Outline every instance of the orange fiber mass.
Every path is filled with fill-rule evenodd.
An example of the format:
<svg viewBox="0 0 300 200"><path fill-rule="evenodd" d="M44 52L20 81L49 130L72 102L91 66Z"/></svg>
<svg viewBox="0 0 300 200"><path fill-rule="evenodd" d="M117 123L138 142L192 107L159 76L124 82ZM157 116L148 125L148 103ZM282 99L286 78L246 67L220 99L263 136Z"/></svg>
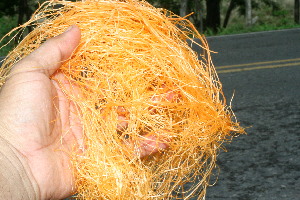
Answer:
<svg viewBox="0 0 300 200"><path fill-rule="evenodd" d="M59 35L71 25L75 24L83 31L80 44L70 58L63 63L60 69L72 87L62 89L67 97L74 102L80 114L84 137L83 153L69 152L72 161L77 190L77 199L106 199L115 200L128 199L132 200L159 199L189 199L197 194L199 200L204 198L210 175L215 166L216 157L223 142L231 140L234 135L244 131L235 120L232 112L226 104L221 85L211 61L209 48L206 41L196 30L191 22L168 11L156 8L144 1L132 0L87 0L78 2L60 1L49 1L41 5L30 21L15 29L20 31L27 26L35 26L34 30L8 55L1 72L0 87L14 64L40 46L46 39ZM140 147L149 138L157 150L146 157ZM191 49L191 45L198 45L204 51L199 55ZM162 143L168 148L159 148ZM76 88L76 91L69 88Z"/></svg>

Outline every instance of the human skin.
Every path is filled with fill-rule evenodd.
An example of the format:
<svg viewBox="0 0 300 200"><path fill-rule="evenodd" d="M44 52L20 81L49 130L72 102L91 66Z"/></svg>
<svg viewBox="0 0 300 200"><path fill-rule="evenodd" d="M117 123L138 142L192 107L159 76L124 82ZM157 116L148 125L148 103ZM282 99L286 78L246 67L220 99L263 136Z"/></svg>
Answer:
<svg viewBox="0 0 300 200"><path fill-rule="evenodd" d="M70 159L66 152L70 152L71 148L78 147L78 153L85 153L79 150L82 143L82 131L80 122L73 102L68 99L61 90L57 81L64 84L63 75L57 72L62 62L68 59L79 43L80 39L80 30L77 26L73 25L64 33L48 40L36 50L16 64L12 69L7 81L1 89L0 94L0 160L2 163L0 166L0 199L62 199L68 197L76 192ZM143 156L156 152L160 149L168 148L166 144L162 143L158 145L154 142L155 138L151 137L142 142L140 148Z"/></svg>
<svg viewBox="0 0 300 200"><path fill-rule="evenodd" d="M73 178L68 155L63 150L69 150L72 145L76 144L82 133L73 123L75 115L71 115L72 108L69 100L63 94L59 88L57 83L49 78L60 66L61 61L66 60L71 54L78 44L80 39L80 31L78 27L72 26L69 30L62 34L45 42L42 46L19 62L13 67L9 77L4 85L1 89L0 98L0 118L1 136L13 149L18 158L22 160L24 170L29 174L28 178L35 189L36 197L40 199L61 199L72 194L73 190ZM10 193L19 193L21 188L15 188L12 185ZM70 131L63 137L60 136L67 130ZM34 191L28 191L29 194ZM54 151L60 149L61 151Z"/></svg>

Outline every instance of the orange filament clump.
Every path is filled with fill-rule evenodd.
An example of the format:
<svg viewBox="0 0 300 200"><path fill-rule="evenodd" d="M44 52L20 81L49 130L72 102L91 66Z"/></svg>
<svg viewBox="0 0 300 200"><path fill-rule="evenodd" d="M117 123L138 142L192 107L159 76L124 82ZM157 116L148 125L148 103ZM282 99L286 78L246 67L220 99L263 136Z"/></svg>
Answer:
<svg viewBox="0 0 300 200"><path fill-rule="evenodd" d="M226 104L218 78L210 58L210 52L206 41L188 20L165 10L155 8L143 0L85 0L76 2L60 1L45 2L36 12L31 20L20 27L35 26L34 30L9 54L0 73L0 86L4 83L9 71L14 64L37 48L47 39L59 35L71 25L75 24L81 29L82 35L80 44L70 58L63 63L60 70L72 87L62 89L67 97L75 104L78 109L83 130L84 153L70 152L75 175L78 199L131 199L188 199L196 194L200 200L204 197L211 173L214 167L218 151L224 141L229 141L234 134L244 132L234 120L233 114ZM191 44L200 46L204 52L199 55L190 48ZM76 91L69 88L76 88Z"/></svg>

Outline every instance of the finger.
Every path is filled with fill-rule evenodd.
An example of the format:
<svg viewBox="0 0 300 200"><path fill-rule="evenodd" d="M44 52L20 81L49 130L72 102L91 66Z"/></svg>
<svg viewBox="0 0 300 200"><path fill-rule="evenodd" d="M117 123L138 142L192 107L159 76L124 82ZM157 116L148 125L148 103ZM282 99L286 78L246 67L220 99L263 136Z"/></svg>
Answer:
<svg viewBox="0 0 300 200"><path fill-rule="evenodd" d="M19 73L35 71L44 73L45 75L50 76L59 68L63 61L67 60L78 45L80 40L80 30L75 24L67 29L64 33L56 37L52 38L48 40L37 49L14 66L11 73Z"/></svg>
<svg viewBox="0 0 300 200"><path fill-rule="evenodd" d="M166 100L169 102L175 103L174 102L178 103L180 100L180 94L177 93L171 90L169 90L166 94Z"/></svg>
<svg viewBox="0 0 300 200"><path fill-rule="evenodd" d="M117 131L121 132L125 131L128 127L128 119L124 116L118 116L118 120Z"/></svg>
<svg viewBox="0 0 300 200"><path fill-rule="evenodd" d="M136 148L138 149L135 149L136 154L141 158L154 154L160 151L162 151L168 148L169 147L168 143L166 139L160 138L158 136L150 135L149 136L145 136L140 143L139 147Z"/></svg>
<svg viewBox="0 0 300 200"><path fill-rule="evenodd" d="M149 107L149 110L151 114L156 114L157 112L157 108L162 107L164 107L165 104L172 103L179 103L181 98L180 92L179 94L178 91L175 91L171 89L165 85L163 85L162 88L163 90L159 92L161 93L155 94L150 98L152 106Z"/></svg>
<svg viewBox="0 0 300 200"><path fill-rule="evenodd" d="M128 116L128 112L124 107L120 106L117 107L118 121L117 130L118 132L122 132L126 130L128 127L128 123L129 121L127 117Z"/></svg>

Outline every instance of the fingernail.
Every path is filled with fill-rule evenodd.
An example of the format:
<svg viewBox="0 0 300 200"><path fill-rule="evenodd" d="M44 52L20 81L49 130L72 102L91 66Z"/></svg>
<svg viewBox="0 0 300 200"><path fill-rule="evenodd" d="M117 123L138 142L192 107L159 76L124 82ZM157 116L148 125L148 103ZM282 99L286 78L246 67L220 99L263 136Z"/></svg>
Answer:
<svg viewBox="0 0 300 200"><path fill-rule="evenodd" d="M71 30L74 26L75 25L73 25L69 27L63 32L65 33Z"/></svg>

